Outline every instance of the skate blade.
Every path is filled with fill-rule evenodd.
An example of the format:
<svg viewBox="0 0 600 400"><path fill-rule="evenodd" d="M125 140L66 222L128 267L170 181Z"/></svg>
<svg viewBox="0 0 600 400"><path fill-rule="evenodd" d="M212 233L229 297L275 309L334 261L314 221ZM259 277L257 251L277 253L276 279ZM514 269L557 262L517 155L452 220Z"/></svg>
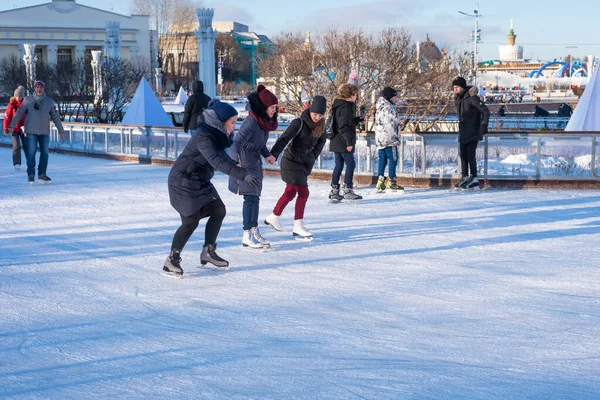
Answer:
<svg viewBox="0 0 600 400"><path fill-rule="evenodd" d="M242 244L242 245L244 249L249 251L254 252L264 251L270 248L270 244L269 246L256 247L252 247L248 245L244 244Z"/></svg>
<svg viewBox="0 0 600 400"><path fill-rule="evenodd" d="M229 265L225 266L217 266L213 264L208 263L206 264L202 264L198 265L198 268L203 269L219 271L224 271L229 270L230 266Z"/></svg>
<svg viewBox="0 0 600 400"><path fill-rule="evenodd" d="M185 277L184 274L176 274L172 272L168 271L162 271L160 274L161 276L178 279L182 279Z"/></svg>
<svg viewBox="0 0 600 400"><path fill-rule="evenodd" d="M294 235L294 239L297 241L311 241L313 240L313 236L308 236Z"/></svg>

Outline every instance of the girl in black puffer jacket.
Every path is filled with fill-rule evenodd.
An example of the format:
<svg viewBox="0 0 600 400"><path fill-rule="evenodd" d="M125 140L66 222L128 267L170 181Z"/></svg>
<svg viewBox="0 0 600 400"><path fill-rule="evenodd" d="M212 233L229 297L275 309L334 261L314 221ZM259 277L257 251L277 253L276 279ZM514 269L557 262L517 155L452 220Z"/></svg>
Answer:
<svg viewBox="0 0 600 400"><path fill-rule="evenodd" d="M280 164L281 179L287 184L285 190L275 206L272 214L264 222L280 232L284 227L280 224L279 219L285 207L298 193L295 208L293 235L298 239L312 240L312 233L307 230L303 224L304 211L309 195L307 179L312 171L315 161L319 156L326 142L326 138L324 134L325 124L324 116L326 109L326 99L321 96L315 96L312 105L301 114L300 118L295 119L272 147L271 153L276 159L283 151L283 157Z"/></svg>

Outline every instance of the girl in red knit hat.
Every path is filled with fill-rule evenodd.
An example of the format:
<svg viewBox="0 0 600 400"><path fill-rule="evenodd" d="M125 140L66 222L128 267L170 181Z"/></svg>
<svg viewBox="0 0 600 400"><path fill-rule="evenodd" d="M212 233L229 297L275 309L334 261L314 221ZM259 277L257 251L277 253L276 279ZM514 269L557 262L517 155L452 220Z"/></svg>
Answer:
<svg viewBox="0 0 600 400"><path fill-rule="evenodd" d="M259 85L256 92L252 92L248 97L249 115L245 118L239 131L233 140L230 155L243 168L259 179L258 187L251 186L247 182L241 181L230 176L229 183L229 188L232 192L243 196L243 231L242 246L257 249L270 246L270 242L262 237L258 227L259 205L262 188L263 173L261 155L268 164L274 164L276 160L270 153L266 146L270 132L276 130L278 126L277 119L277 109L278 101L277 97L263 86Z"/></svg>

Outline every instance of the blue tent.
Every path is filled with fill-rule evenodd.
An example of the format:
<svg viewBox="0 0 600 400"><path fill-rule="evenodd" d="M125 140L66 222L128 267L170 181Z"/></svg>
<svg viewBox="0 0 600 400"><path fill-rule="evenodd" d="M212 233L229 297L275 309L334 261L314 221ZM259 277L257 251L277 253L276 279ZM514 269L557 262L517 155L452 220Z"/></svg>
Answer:
<svg viewBox="0 0 600 400"><path fill-rule="evenodd" d="M131 102L123 119L121 124L143 126L151 126L174 127L173 123L165 111L145 78L142 77Z"/></svg>

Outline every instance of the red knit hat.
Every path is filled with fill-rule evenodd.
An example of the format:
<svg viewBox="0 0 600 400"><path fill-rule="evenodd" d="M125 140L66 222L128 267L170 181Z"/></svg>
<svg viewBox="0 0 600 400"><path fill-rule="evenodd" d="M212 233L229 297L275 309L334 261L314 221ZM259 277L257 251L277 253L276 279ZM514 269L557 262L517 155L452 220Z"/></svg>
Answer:
<svg viewBox="0 0 600 400"><path fill-rule="evenodd" d="M267 108L273 105L274 105L278 104L278 100L276 96L262 85L257 86L257 94L260 100L265 106Z"/></svg>

